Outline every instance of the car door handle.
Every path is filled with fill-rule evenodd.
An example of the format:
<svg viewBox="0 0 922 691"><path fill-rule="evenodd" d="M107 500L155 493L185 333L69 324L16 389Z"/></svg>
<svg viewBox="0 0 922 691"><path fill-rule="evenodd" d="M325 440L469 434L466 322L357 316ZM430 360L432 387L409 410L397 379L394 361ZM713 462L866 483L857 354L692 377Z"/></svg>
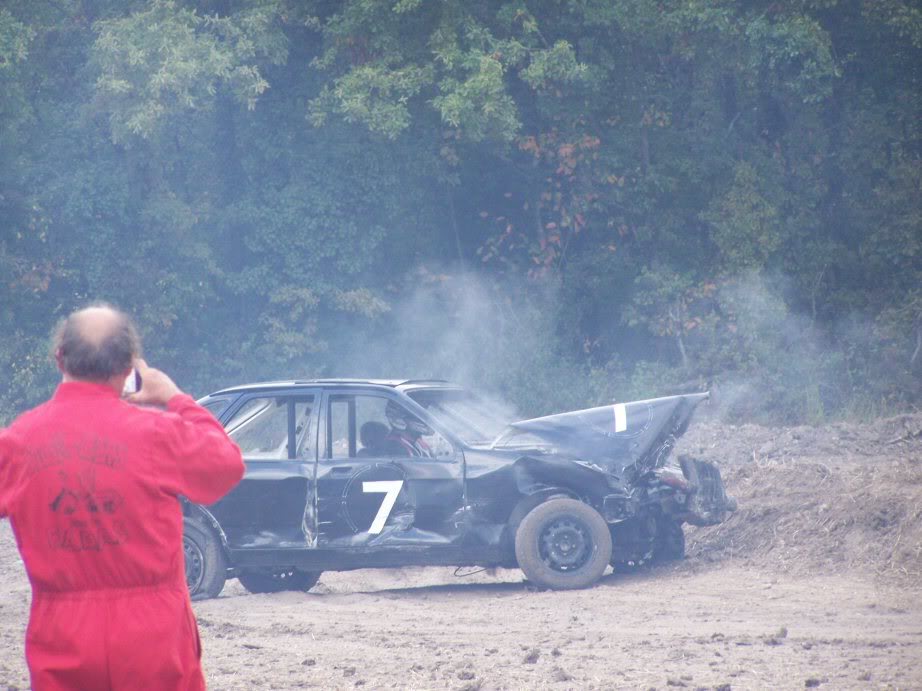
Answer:
<svg viewBox="0 0 922 691"><path fill-rule="evenodd" d="M353 470L353 466L336 466L331 469L331 474L350 474Z"/></svg>

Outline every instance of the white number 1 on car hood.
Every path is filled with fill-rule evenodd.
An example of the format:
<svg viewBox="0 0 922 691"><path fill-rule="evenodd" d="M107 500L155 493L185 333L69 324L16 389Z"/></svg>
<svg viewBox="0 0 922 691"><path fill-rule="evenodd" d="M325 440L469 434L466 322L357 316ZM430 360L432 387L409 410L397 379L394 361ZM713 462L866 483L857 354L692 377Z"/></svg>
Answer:
<svg viewBox="0 0 922 691"><path fill-rule="evenodd" d="M393 481L367 481L362 483L363 492L368 493L385 493L385 496L379 509L368 531L369 534L380 534L384 527L403 485L404 480L397 480Z"/></svg>

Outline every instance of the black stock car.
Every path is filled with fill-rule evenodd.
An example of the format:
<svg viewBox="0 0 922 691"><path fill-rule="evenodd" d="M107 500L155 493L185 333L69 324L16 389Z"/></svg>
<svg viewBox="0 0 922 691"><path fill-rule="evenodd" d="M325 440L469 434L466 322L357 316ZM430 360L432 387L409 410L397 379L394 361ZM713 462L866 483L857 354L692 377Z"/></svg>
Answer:
<svg viewBox="0 0 922 691"><path fill-rule="evenodd" d="M608 565L627 567L653 560L682 558L684 551L683 521L699 525L719 523L736 505L725 493L718 469L710 463L686 458L670 460L670 451L705 394L683 395L608 406L509 423L501 409L463 389L441 381L314 380L250 385L222 390L199 401L219 418L243 452L247 472L239 485L218 503L205 507L184 501L186 578L193 597L216 597L228 577L237 577L251 593L310 589L323 571L413 565L519 566L537 586L559 589L586 587L597 580Z"/></svg>

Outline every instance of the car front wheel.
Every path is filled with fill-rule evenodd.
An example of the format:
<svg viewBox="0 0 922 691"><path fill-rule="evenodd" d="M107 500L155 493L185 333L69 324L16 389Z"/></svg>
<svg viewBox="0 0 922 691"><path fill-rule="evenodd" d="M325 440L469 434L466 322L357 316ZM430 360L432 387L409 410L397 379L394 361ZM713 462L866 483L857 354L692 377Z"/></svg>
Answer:
<svg viewBox="0 0 922 691"><path fill-rule="evenodd" d="M555 589L574 589L587 587L599 579L610 561L612 549L611 535L608 526L599 513L585 503L570 498L557 498L538 505L524 517L515 535L515 550L518 564L529 580L540 587Z"/></svg>
<svg viewBox="0 0 922 691"><path fill-rule="evenodd" d="M217 597L223 588L226 580L227 561L220 543L214 532L204 521L197 517L187 515L184 519L183 534L183 545L186 583L192 599L197 600Z"/></svg>
<svg viewBox="0 0 922 691"><path fill-rule="evenodd" d="M266 570L243 570L238 575L239 582L251 593L270 593L286 591L308 591L318 582L320 571L304 571L296 569L280 569Z"/></svg>

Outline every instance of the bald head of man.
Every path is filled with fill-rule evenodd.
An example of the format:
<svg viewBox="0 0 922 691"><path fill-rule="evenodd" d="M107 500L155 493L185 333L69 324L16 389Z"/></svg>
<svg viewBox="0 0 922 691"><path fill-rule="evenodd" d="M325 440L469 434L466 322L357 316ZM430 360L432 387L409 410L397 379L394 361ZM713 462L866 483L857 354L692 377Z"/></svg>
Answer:
<svg viewBox="0 0 922 691"><path fill-rule="evenodd" d="M54 355L59 367L67 378L97 382L109 382L114 378L126 376L135 359L140 356L141 342L136 328L129 316L105 303L98 303L74 312L58 324L53 337Z"/></svg>

